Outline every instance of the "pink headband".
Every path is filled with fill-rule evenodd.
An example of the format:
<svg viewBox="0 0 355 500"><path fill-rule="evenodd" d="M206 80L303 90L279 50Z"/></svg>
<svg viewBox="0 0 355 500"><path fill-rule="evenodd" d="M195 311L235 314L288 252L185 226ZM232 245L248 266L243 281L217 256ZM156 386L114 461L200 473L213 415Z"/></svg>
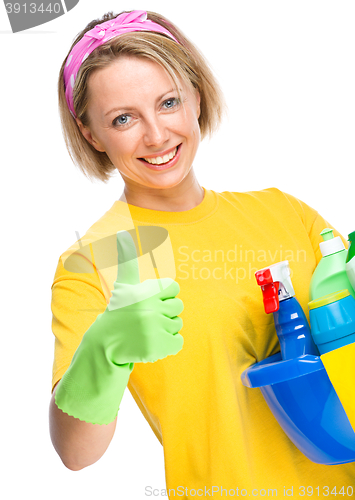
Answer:
<svg viewBox="0 0 355 500"><path fill-rule="evenodd" d="M83 37L73 48L68 57L64 70L64 75L65 93L68 107L73 117L76 118L73 103L73 90L77 74L82 63L96 48L112 38L116 37L124 33L136 31L150 31L162 33L167 35L178 43L174 36L162 26L152 21L147 19L147 11L136 10L129 13L124 13L113 19L98 25L86 33Z"/></svg>

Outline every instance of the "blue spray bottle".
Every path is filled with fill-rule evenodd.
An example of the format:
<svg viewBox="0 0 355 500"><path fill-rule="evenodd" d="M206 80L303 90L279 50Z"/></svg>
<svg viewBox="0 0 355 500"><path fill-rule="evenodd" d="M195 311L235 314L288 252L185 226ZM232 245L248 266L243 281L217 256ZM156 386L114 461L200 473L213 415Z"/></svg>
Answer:
<svg viewBox="0 0 355 500"><path fill-rule="evenodd" d="M261 287L263 295L264 306L266 314L273 313L276 332L280 342L282 359L284 360L297 358L306 354L319 355L318 350L312 338L310 328L307 319L301 306L295 296L295 294L290 276L290 270L288 261L283 261L260 270L255 273L256 281Z"/></svg>

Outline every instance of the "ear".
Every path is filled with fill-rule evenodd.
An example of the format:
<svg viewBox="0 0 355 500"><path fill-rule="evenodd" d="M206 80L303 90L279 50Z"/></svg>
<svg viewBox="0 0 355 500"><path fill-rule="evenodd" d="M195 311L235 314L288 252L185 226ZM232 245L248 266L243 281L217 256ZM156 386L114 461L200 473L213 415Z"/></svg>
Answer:
<svg viewBox="0 0 355 500"><path fill-rule="evenodd" d="M197 105L197 118L201 117L200 116L200 111L201 113L200 107L200 103L201 99L200 94L197 90L196 88L195 93L195 94Z"/></svg>
<svg viewBox="0 0 355 500"><path fill-rule="evenodd" d="M105 152L105 150L98 140L97 140L93 137L89 127L88 127L84 125L83 124L80 119L76 118L76 122L81 132L84 137L97 151L101 152Z"/></svg>

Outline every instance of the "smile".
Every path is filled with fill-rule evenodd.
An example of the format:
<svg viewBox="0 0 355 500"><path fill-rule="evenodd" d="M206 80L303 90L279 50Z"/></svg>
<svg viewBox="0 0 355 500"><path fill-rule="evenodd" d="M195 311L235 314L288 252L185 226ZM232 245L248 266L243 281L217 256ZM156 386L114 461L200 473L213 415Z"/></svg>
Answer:
<svg viewBox="0 0 355 500"><path fill-rule="evenodd" d="M151 164L159 165L164 164L168 162L174 158L177 152L178 148L176 147L175 146L174 150L169 153L164 155L165 156L160 156L148 158L144 157L142 159L147 162Z"/></svg>
<svg viewBox="0 0 355 500"><path fill-rule="evenodd" d="M154 156L152 155L141 158L138 158L141 162L145 164L149 169L154 170L165 170L169 168L174 166L180 157L180 153L182 144L180 144L169 151L163 155L159 156Z"/></svg>
<svg viewBox="0 0 355 500"><path fill-rule="evenodd" d="M179 146L176 146L176 147L172 149L169 151L164 155L159 156L159 155L154 156L152 155L146 157L144 156L139 160L143 160L153 165L161 165L173 159L176 154L178 150Z"/></svg>

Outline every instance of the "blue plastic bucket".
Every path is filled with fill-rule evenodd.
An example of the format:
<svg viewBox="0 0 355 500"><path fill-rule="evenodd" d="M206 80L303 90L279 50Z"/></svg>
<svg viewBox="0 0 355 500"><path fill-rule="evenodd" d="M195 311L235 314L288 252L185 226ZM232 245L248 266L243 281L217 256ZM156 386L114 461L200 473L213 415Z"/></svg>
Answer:
<svg viewBox="0 0 355 500"><path fill-rule="evenodd" d="M312 461L316 463L331 465L346 463L355 461L355 434L342 405L330 381L320 357L312 355L305 355L294 359L282 361L280 352L246 369L242 375L242 382L245 386L253 388L259 387L270 409L280 425L291 440L304 455Z"/></svg>

